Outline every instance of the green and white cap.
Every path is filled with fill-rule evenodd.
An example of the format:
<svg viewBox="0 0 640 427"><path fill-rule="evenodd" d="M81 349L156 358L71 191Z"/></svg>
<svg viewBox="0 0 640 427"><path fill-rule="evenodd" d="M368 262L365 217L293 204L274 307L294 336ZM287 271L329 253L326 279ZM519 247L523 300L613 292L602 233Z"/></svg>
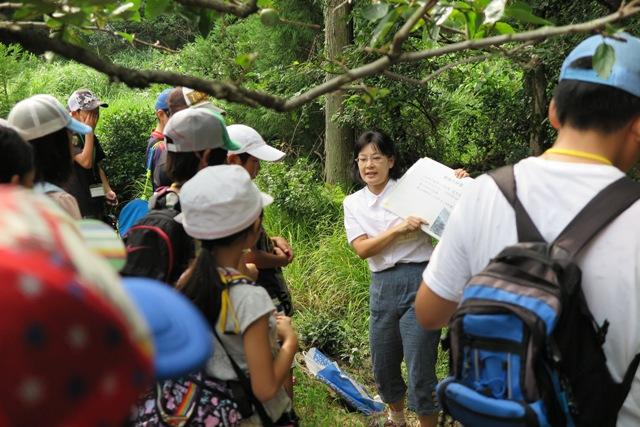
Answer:
<svg viewBox="0 0 640 427"><path fill-rule="evenodd" d="M164 129L164 135L169 138L172 142L167 141L167 150L171 152L194 152L208 149L223 148L227 150L238 150L240 147L230 139L224 121L221 116L210 109L206 108L189 108L178 112L171 116Z"/></svg>

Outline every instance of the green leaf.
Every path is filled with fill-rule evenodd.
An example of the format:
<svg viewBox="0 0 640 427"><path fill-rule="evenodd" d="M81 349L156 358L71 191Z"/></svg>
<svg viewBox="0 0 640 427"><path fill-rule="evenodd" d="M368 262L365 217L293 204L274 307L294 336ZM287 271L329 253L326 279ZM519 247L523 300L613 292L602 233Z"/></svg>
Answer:
<svg viewBox="0 0 640 427"><path fill-rule="evenodd" d="M473 11L469 11L465 13L466 24L467 26L467 35L469 39L475 38L476 33L480 27L482 19L482 15L479 14Z"/></svg>
<svg viewBox="0 0 640 427"><path fill-rule="evenodd" d="M273 6L273 1L271 0L258 0L257 4L259 9L266 8L272 8Z"/></svg>
<svg viewBox="0 0 640 427"><path fill-rule="evenodd" d="M161 15L167 9L170 4L171 0L146 0L144 10L145 19L146 18L150 20L155 18Z"/></svg>
<svg viewBox="0 0 640 427"><path fill-rule="evenodd" d="M469 11L473 10L472 6L462 1L456 1L451 5L455 8L461 11Z"/></svg>
<svg viewBox="0 0 640 427"><path fill-rule="evenodd" d="M375 4L372 4L368 6L363 10L362 14L364 18L372 22L375 22L381 19L387 15L389 7L388 3L379 3Z"/></svg>
<svg viewBox="0 0 640 427"><path fill-rule="evenodd" d="M44 21L50 29L56 30L61 28L63 24L62 22L48 15L44 15Z"/></svg>
<svg viewBox="0 0 640 427"><path fill-rule="evenodd" d="M34 19L38 17L43 14L48 14L54 12L56 8L54 4L26 4L15 11L12 17L12 21L21 21L25 20Z"/></svg>
<svg viewBox="0 0 640 427"><path fill-rule="evenodd" d="M526 23L537 25L554 25L550 21L534 15L531 11L513 6L505 9L505 15L509 17L513 18L521 22Z"/></svg>
<svg viewBox="0 0 640 427"><path fill-rule="evenodd" d="M130 43L133 44L135 36L134 34L130 34L125 32L116 32L116 34L124 39Z"/></svg>
<svg viewBox="0 0 640 427"><path fill-rule="evenodd" d="M514 28L510 25L504 22L497 22L494 27L499 34L514 34L515 32Z"/></svg>
<svg viewBox="0 0 640 427"><path fill-rule="evenodd" d="M614 48L610 45L603 42L597 49L593 57L593 67L599 76L604 79L608 79L611 73L613 66L615 62L615 52Z"/></svg>
<svg viewBox="0 0 640 427"><path fill-rule="evenodd" d="M111 12L112 17L113 16L117 16L122 14L135 6L133 2L128 2L119 6Z"/></svg>
<svg viewBox="0 0 640 427"><path fill-rule="evenodd" d="M372 39L370 45L373 47L377 46L380 41L383 41L386 36L392 28L397 20L399 16L396 10L397 9L393 9L380 21L374 30L372 35Z"/></svg>
<svg viewBox="0 0 640 427"><path fill-rule="evenodd" d="M252 52L252 53L243 54L236 57L234 62L245 70L247 70L251 68L255 62L257 58L257 54Z"/></svg>
<svg viewBox="0 0 640 427"><path fill-rule="evenodd" d="M485 17L484 22L488 24L492 24L495 23L502 18L506 5L506 0L492 0L488 5L483 11Z"/></svg>

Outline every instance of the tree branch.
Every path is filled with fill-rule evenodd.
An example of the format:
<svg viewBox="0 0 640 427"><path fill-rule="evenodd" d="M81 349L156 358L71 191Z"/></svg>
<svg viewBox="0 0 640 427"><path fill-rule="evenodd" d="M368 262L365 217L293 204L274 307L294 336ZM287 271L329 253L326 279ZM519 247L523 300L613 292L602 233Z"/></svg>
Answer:
<svg viewBox="0 0 640 427"><path fill-rule="evenodd" d="M449 63L430 74L421 80L420 79L420 84L424 85L430 81L433 80L445 72L457 66L481 61L489 58L493 56L501 54L505 56L510 56L527 47L534 43L530 41L526 43L507 51L498 50L495 52L478 55L465 58L455 62Z"/></svg>
<svg viewBox="0 0 640 427"><path fill-rule="evenodd" d="M400 74L387 70L382 73L387 77L391 79L398 81L415 85L420 85L422 84L421 80L416 79Z"/></svg>
<svg viewBox="0 0 640 427"><path fill-rule="evenodd" d="M490 37L482 39L464 41L445 46L440 48L408 53L404 54L399 58L400 62L414 62L432 57L439 56L464 50L475 50L485 48L491 46L496 46L511 42L521 42L541 40L571 33L581 33L590 32L601 28L608 24L612 23L636 14L640 11L640 0L633 0L616 12L604 17L583 23L556 27L545 27L534 30L521 33L510 34Z"/></svg>
<svg viewBox="0 0 640 427"><path fill-rule="evenodd" d="M6 2L2 2L4 3L0 3L0 10L11 9L18 9L24 6L23 5L22 3L16 3Z"/></svg>
<svg viewBox="0 0 640 427"><path fill-rule="evenodd" d="M261 105L279 111L283 111L285 99L239 87L233 83L210 80L163 71L130 69L104 60L90 50L71 44L56 38L52 39L38 33L21 30L14 25L0 25L0 40L20 43L25 49L37 53L45 51L50 51L90 67L109 76L112 81L124 83L131 87L144 88L154 83L163 83L178 86L186 86L209 94L215 97L255 107Z"/></svg>
<svg viewBox="0 0 640 427"><path fill-rule="evenodd" d="M391 48L395 55L390 52L371 62L349 70L296 96L288 99L240 87L233 83L210 80L162 71L129 69L104 60L89 50L58 39L51 39L39 33L25 30L13 23L0 23L0 40L20 43L28 50L38 53L48 50L88 66L107 75L114 81L122 82L132 87L144 88L153 83L161 83L191 87L221 99L253 106L262 106L279 111L290 111L323 95L340 89L351 82L376 74L386 72L393 64L417 62L424 59L466 50L474 50L490 48L513 42L537 41L570 33L589 32L597 30L609 24L636 14L640 11L640 0L633 0L611 15L584 23L557 27L547 27L517 34L505 35L461 42L430 50L405 53L400 53L400 49L410 30L434 1L430 1L417 10L394 38L397 48ZM251 0L241 6L237 3L227 3L220 0L174 0L182 3L195 2L201 7L215 8L224 5L224 10L215 9L231 13L243 13L257 8L257 0ZM388 72L386 76L399 78L397 74Z"/></svg>
<svg viewBox="0 0 640 427"><path fill-rule="evenodd" d="M33 29L52 30L46 23L38 21L19 21L15 22L11 21L0 21L0 26L4 28L8 26L14 27L20 29ZM133 34L134 37L132 42L144 46L150 47L170 53L179 53L175 50L163 45L158 41L154 43L149 42L139 39ZM120 39L125 40L122 36L119 35L116 31L105 28L93 27L80 27L82 30L98 32L104 32Z"/></svg>
<svg viewBox="0 0 640 427"><path fill-rule="evenodd" d="M398 31L394 36L393 40L389 49L388 56L394 59L400 56L402 45L410 35L411 31L418 21L432 8L437 4L437 0L431 0L425 3L414 12Z"/></svg>
<svg viewBox="0 0 640 427"><path fill-rule="evenodd" d="M186 6L203 8L215 10L219 12L228 13L243 18L247 17L258 10L257 0L249 0L245 2L229 2L222 0L173 0L176 2Z"/></svg>

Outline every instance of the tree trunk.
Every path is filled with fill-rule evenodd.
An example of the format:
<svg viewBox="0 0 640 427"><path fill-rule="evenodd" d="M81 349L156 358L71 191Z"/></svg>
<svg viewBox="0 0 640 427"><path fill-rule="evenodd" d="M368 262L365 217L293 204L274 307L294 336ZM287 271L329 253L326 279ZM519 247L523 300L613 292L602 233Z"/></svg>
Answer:
<svg viewBox="0 0 640 427"><path fill-rule="evenodd" d="M348 186L351 182L350 167L353 160L352 149L354 134L351 128L340 124L335 121L335 117L343 111L344 92L338 91L327 95L326 94L325 111L325 176L326 182ZM325 4L324 16L325 30L325 55L331 61L340 61L344 47L351 43L352 39L351 35L352 31L349 22L349 4L341 0L327 0ZM327 80L335 76L328 74Z"/></svg>
<svg viewBox="0 0 640 427"><path fill-rule="evenodd" d="M534 56L528 66L525 72L525 79L526 87L531 98L531 123L529 141L530 154L536 156L542 154L545 148L546 140L545 142L546 135L544 123L547 117L547 101L546 94L547 80L544 67L539 57Z"/></svg>

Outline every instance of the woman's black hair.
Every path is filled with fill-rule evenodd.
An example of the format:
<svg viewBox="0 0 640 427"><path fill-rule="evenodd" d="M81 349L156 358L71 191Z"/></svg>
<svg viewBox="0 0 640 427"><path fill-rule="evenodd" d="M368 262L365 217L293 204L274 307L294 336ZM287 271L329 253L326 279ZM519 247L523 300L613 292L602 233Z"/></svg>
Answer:
<svg viewBox="0 0 640 427"><path fill-rule="evenodd" d="M376 147L379 152L387 157L395 159L394 166L389 171L389 177L392 179L399 179L402 175L398 163L394 142L384 132L372 130L361 134L354 144L353 156L354 160L352 170L354 179L358 182L362 182L359 172L358 166L355 160L359 154L367 145L372 144Z"/></svg>
<svg viewBox="0 0 640 427"><path fill-rule="evenodd" d="M201 240L201 249L194 266L192 275L181 289L182 293L189 298L200 311L207 320L211 327L215 329L221 309L221 296L225 285L222 282L218 270L218 265L216 260L212 253L213 250L226 247L238 240L246 237L255 224L253 222L250 226L241 231L229 236L213 240Z"/></svg>
<svg viewBox="0 0 640 427"><path fill-rule="evenodd" d="M199 170L200 161L203 151L198 152L167 152L167 161L165 166L167 174L173 182L180 185L192 178ZM208 159L208 166L213 166L225 164L227 157L227 150L220 148L211 149ZM173 143L170 137L165 136L166 143Z"/></svg>
<svg viewBox="0 0 640 427"><path fill-rule="evenodd" d="M34 151L31 145L23 140L21 136L14 130L7 127L0 126L0 152L3 154L0 157L0 183L10 183L13 176L18 175L21 181L25 178L23 177L34 169Z"/></svg>
<svg viewBox="0 0 640 427"><path fill-rule="evenodd" d="M35 182L48 182L60 186L66 184L72 173L72 160L70 144L70 137L67 129L63 128L55 132L29 141L34 150L35 170Z"/></svg>

